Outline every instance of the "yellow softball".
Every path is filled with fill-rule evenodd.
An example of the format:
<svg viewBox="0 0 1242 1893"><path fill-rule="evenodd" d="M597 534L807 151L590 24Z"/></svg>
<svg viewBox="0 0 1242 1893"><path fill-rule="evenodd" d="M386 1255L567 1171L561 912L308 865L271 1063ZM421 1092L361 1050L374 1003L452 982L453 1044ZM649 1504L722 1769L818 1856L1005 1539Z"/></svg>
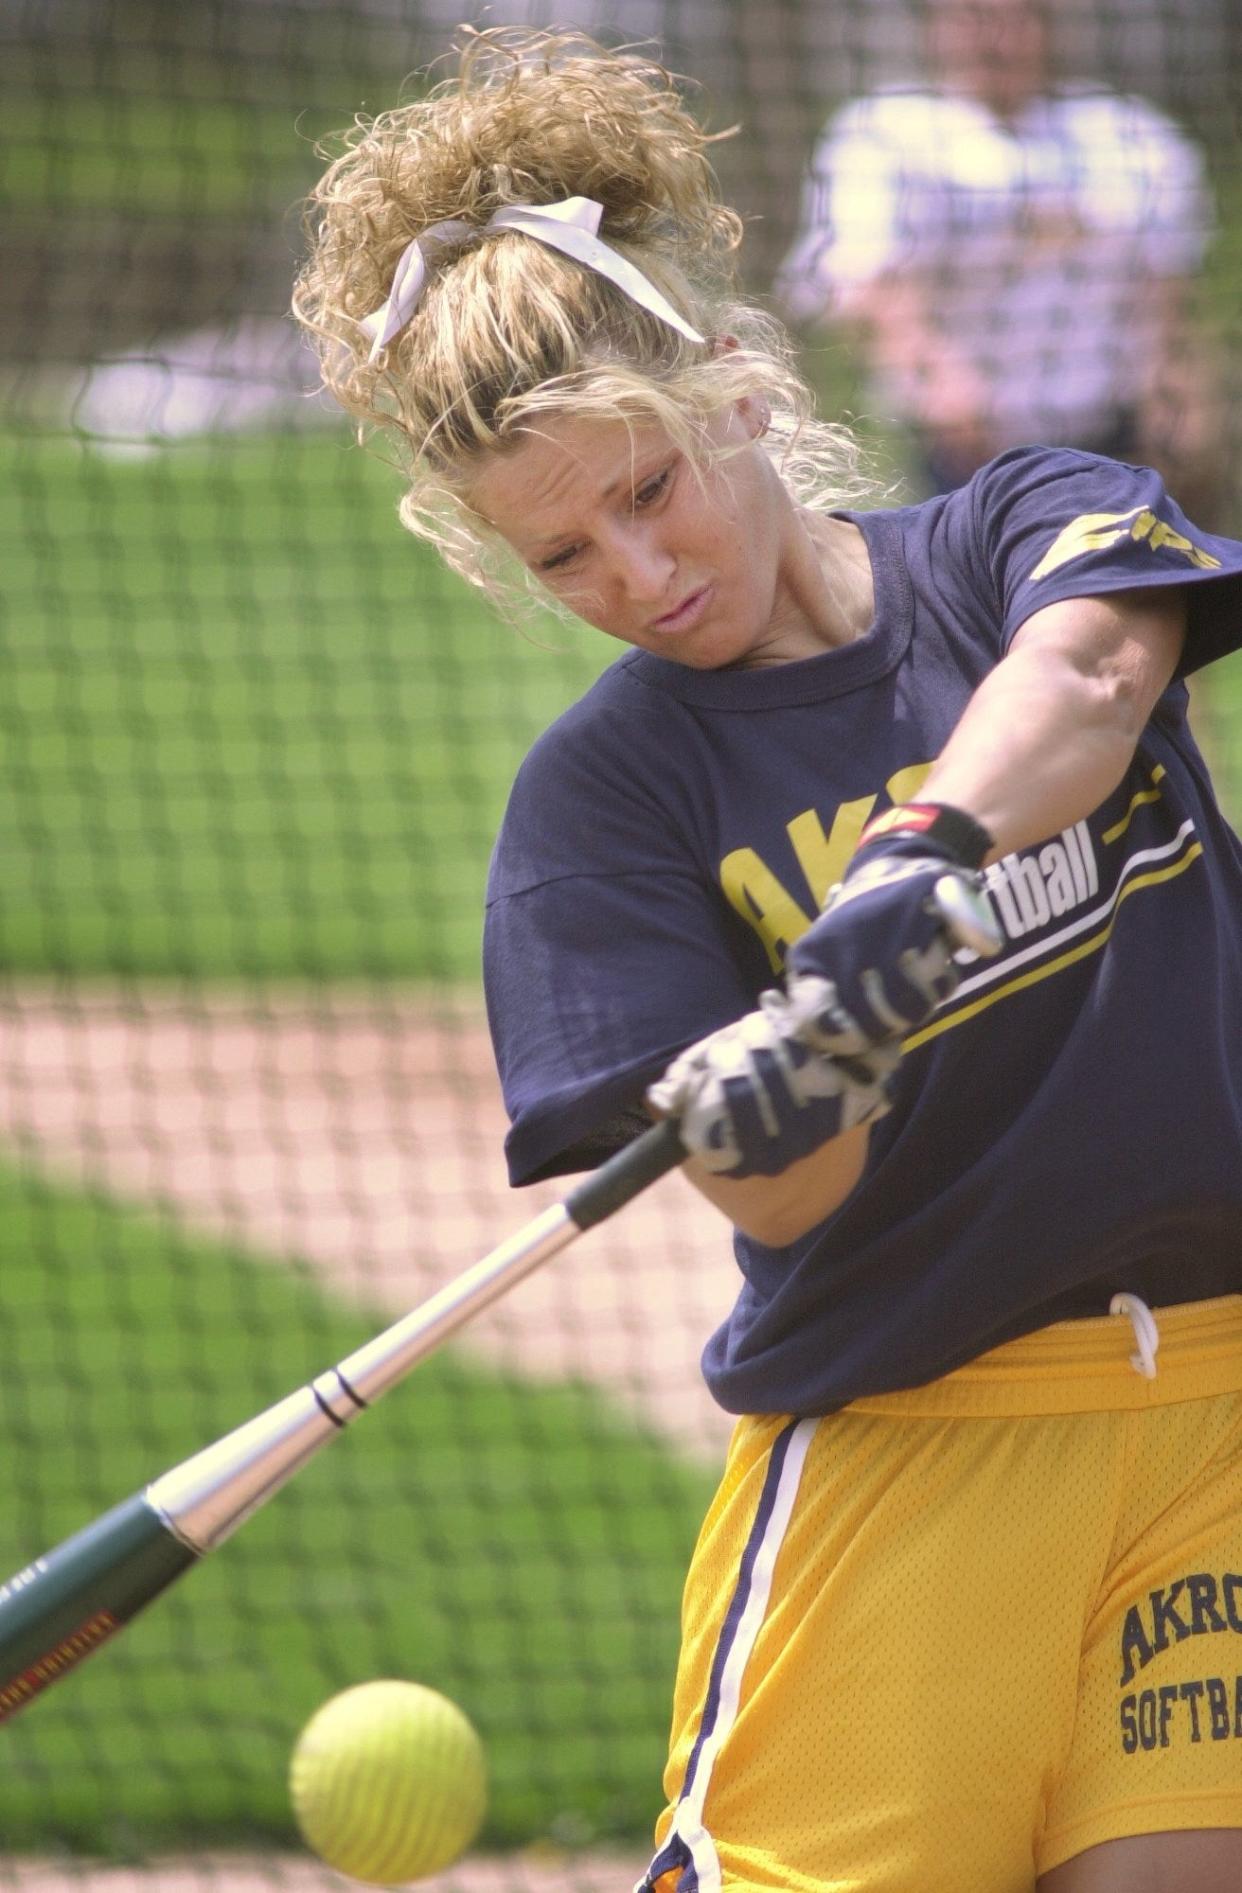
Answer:
<svg viewBox="0 0 1242 1893"><path fill-rule="evenodd" d="M480 1737L461 1709L435 1690L405 1680L376 1680L348 1688L322 1705L300 1732L291 1758L290 1789L297 1822L307 1846L330 1866L369 1884L392 1887L423 1878L451 1865L472 1842L481 1824L486 1800L486 1765Z"/></svg>

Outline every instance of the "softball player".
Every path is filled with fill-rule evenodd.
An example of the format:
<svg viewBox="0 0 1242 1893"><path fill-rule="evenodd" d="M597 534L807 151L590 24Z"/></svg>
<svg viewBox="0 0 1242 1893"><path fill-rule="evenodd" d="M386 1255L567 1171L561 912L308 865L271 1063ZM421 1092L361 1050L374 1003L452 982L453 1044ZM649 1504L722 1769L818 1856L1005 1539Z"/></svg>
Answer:
<svg viewBox="0 0 1242 1893"><path fill-rule="evenodd" d="M352 134L315 194L312 251L294 300L341 403L404 453L403 521L490 590L509 573L629 648L536 745L516 780L490 873L485 972L516 1184L592 1165L659 1111L679 1114L692 1181L732 1220L742 1287L703 1361L713 1395L740 1419L687 1582L665 1807L645 1888L1085 1893L1142 1887L1217 1893L1242 1885L1242 860L1187 724L1185 675L1238 644L1242 546L1197 529L1150 471L1071 451L1018 448L986 466L960 491L905 510L865 510L849 436L814 419L776 327L737 298L730 275L740 222L716 200L701 133L659 68L567 36L495 32L468 40L458 78Z"/></svg>

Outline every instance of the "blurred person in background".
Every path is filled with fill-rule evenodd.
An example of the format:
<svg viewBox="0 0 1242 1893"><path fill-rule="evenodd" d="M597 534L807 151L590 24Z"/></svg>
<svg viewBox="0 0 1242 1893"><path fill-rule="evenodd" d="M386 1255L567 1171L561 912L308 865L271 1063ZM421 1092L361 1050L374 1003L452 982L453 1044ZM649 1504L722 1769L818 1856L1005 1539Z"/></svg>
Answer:
<svg viewBox="0 0 1242 1893"><path fill-rule="evenodd" d="M1149 101L1055 80L1049 0L926 0L927 86L883 89L847 104L829 121L814 156L796 240L779 273L776 292L786 314L801 326L841 323L859 336L879 412L910 433L915 484L929 492L952 490L999 451L1029 443L1078 447L1159 468L1198 518L1213 524L1224 504L1223 400L1205 343L1191 317L1193 283L1213 234L1213 207L1199 147Z"/></svg>

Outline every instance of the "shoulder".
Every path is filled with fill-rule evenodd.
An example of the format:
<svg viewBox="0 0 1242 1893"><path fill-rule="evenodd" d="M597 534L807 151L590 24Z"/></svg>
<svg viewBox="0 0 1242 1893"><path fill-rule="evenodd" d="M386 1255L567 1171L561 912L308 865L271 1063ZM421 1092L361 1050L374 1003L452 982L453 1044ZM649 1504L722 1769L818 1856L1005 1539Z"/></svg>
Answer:
<svg viewBox="0 0 1242 1893"><path fill-rule="evenodd" d="M1138 130L1144 128L1159 129L1180 137L1185 136L1166 112L1141 94L1110 88L1101 84L1079 82L1061 84L1050 97L1051 109L1058 112L1066 122L1097 129L1124 128Z"/></svg>
<svg viewBox="0 0 1242 1893"><path fill-rule="evenodd" d="M957 495L958 503L970 508L978 520L1013 505L1028 504L1041 508L1050 523L1055 513L1084 504L1138 506L1164 496L1163 481L1153 468L1122 462L1085 449L1031 445L1007 450L979 468Z"/></svg>
<svg viewBox="0 0 1242 1893"><path fill-rule="evenodd" d="M558 716L536 740L519 768L512 793L523 796L552 787L576 787L593 799L626 790L643 779L644 759L666 741L679 716L677 702L663 693L645 689L634 673L639 653L630 651L613 663L578 700Z"/></svg>
<svg viewBox="0 0 1242 1893"><path fill-rule="evenodd" d="M991 595L1002 612L1016 585L1043 577L1046 562L1066 563L1092 550L1114 547L1144 519L1154 517L1167 499L1159 476L1150 469L1130 466L1087 451L1035 445L1010 449L983 465L963 487L924 505L930 522L926 529Z"/></svg>
<svg viewBox="0 0 1242 1893"><path fill-rule="evenodd" d="M1034 555L1031 566L1041 565L1057 546L1080 542L1085 551L1106 535L1113 544L1139 524L1143 516L1158 513L1169 503L1160 476L1153 469L1127 464L1085 450L1034 446L1011 449L982 466L951 501L965 515L993 559L1022 547L1024 556L1043 545L1045 556Z"/></svg>
<svg viewBox="0 0 1242 1893"><path fill-rule="evenodd" d="M972 526L985 562L994 575L1003 599L1007 632L1041 606L1061 599L1167 586L1209 587L1219 594L1211 606L1192 606L1192 619L1209 609L1217 614L1236 601L1236 581L1242 570L1242 544L1204 531L1186 517L1156 470L1077 450L1030 448L1009 451L979 471L962 493L959 504L970 508Z"/></svg>
<svg viewBox="0 0 1242 1893"><path fill-rule="evenodd" d="M981 466L960 491L963 500L975 509L1030 494L1049 496L1051 490L1070 482L1104 489L1123 484L1134 470L1100 455L1076 448L1032 445L1009 449Z"/></svg>
<svg viewBox="0 0 1242 1893"><path fill-rule="evenodd" d="M514 780L492 861L491 894L510 893L548 880L598 872L615 872L639 855L649 860L655 848L654 835L666 835L671 829L663 806L670 772L686 746L676 738L684 718L676 701L642 686L631 674L635 653L627 653L541 734L525 757Z"/></svg>

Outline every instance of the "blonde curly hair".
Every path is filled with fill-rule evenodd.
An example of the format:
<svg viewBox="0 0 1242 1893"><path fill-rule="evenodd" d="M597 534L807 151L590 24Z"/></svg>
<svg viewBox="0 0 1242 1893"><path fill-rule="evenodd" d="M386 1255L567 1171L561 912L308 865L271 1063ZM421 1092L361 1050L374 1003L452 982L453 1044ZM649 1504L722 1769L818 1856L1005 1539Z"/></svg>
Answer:
<svg viewBox="0 0 1242 1893"><path fill-rule="evenodd" d="M634 51L612 52L580 33L498 28L461 32L456 73L415 102L354 123L306 205L309 257L297 280L292 309L317 348L324 383L357 424L359 439L387 438L406 483L399 516L408 530L431 541L453 569L503 603L513 603L515 573L465 495L481 456L513 446L536 416L600 416L658 424L701 465L707 456L705 423L743 395L765 398L773 416L765 443L796 501L818 507L848 503L869 491L850 430L814 418L812 398L780 324L737 293L736 266L742 219L720 201L706 148L716 140L688 112L671 73ZM603 205L599 236L643 272L707 342L691 342L594 271L520 232L482 228L504 205L554 203L575 194ZM445 219L462 219L476 229L437 259L414 317L371 362L371 335L361 324L384 303L401 253L413 238ZM738 344L722 352L712 338L726 336Z"/></svg>

